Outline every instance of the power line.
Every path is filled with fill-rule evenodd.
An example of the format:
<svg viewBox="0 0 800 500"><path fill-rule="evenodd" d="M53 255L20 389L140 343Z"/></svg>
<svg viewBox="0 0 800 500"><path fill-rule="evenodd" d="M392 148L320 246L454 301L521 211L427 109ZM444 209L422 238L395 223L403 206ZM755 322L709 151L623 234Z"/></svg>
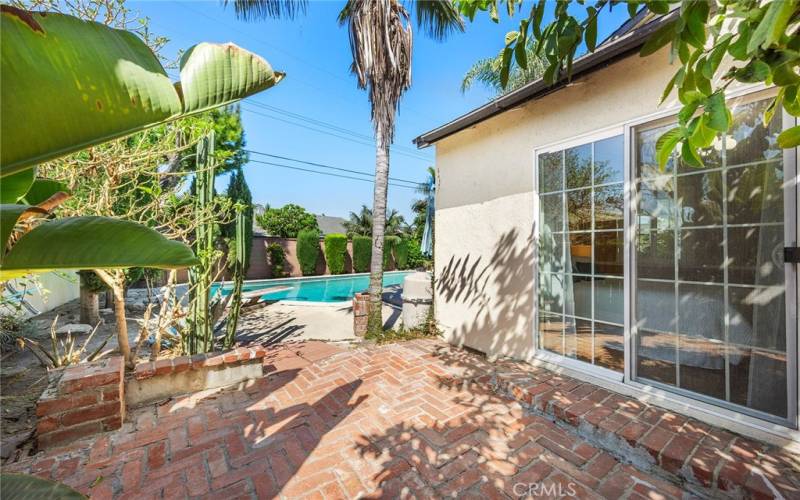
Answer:
<svg viewBox="0 0 800 500"><path fill-rule="evenodd" d="M271 154L253 150L244 149L246 152L259 155L295 162L312 166L340 171L373 177L376 175L372 172L370 172L347 169L319 163L302 160L294 158ZM404 179L392 177L388 180L413 184L415 187L420 185L421 182Z"/></svg>
<svg viewBox="0 0 800 500"><path fill-rule="evenodd" d="M336 133L311 127L306 125L263 113L246 107L242 107L248 112L302 128L312 131L328 135L359 144L367 146L374 147L374 143L370 142L365 142L364 140L345 135L341 135ZM431 159L409 153L407 153L400 151L395 151L395 154L412 158L423 161L430 162ZM242 105L248 105L248 101L243 101Z"/></svg>
<svg viewBox="0 0 800 500"><path fill-rule="evenodd" d="M374 184L374 180L326 172L322 172L315 170L282 164L257 160L251 160L247 163L254 163L261 164L295 170L341 178L366 182ZM414 187L400 184L388 183L388 186L411 189L417 189Z"/></svg>
<svg viewBox="0 0 800 500"><path fill-rule="evenodd" d="M250 99L248 103L276 113L319 126L350 135L371 142L375 139L372 135L363 134L326 122L304 115L286 110ZM418 151L410 147L394 145L390 149L401 150L417 156L418 156Z"/></svg>

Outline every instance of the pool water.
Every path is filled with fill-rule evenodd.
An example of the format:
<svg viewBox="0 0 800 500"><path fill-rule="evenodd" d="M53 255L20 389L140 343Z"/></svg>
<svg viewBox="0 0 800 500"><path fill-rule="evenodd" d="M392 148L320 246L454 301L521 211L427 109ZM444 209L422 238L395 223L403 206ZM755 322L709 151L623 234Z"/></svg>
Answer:
<svg viewBox="0 0 800 500"><path fill-rule="evenodd" d="M244 282L243 293L249 292L269 287L290 287L289 289L263 294L262 300L281 300L319 302L336 302L349 301L357 293L366 291L369 286L369 274L364 274L347 276L299 278L291 279L277 279L263 280ZM384 273L383 286L402 285L405 276L413 272L408 271ZM230 291L230 285L225 285L222 292L226 296ZM212 296L218 287L216 286L212 288Z"/></svg>

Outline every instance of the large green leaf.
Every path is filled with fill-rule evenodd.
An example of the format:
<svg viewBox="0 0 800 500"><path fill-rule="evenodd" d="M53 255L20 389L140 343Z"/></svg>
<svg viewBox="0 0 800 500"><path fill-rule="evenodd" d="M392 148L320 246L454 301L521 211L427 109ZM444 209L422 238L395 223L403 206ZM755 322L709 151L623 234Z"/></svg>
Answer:
<svg viewBox="0 0 800 500"><path fill-rule="evenodd" d="M23 474L9 473L0 474L0 489L2 489L2 495L4 500L18 500L39 499L44 500L49 499L70 500L87 499L85 496L66 485L34 476Z"/></svg>
<svg viewBox="0 0 800 500"><path fill-rule="evenodd" d="M280 80L283 74L275 73L266 61L234 45L201 44L188 50L182 62L181 74L187 81L173 85L157 58L141 39L129 32L55 13L33 13L3 4L0 8L0 71L1 75L0 176L6 176L30 166L183 116L225 104L271 87ZM188 104L184 106L182 99L185 94Z"/></svg>
<svg viewBox="0 0 800 500"><path fill-rule="evenodd" d="M13 204L27 193L34 181L35 175L35 169L28 169L6 177L0 183L0 203L5 204Z"/></svg>
<svg viewBox="0 0 800 500"><path fill-rule="evenodd" d="M30 208L28 205L14 204L2 204L0 207L0 263L2 262L4 250L13 229L17 221L22 214Z"/></svg>
<svg viewBox="0 0 800 500"><path fill-rule="evenodd" d="M67 193L69 188L63 183L49 179L36 179L30 187L24 197L25 202L31 205L36 205L45 201L56 193L61 192ZM4 178L2 182L6 182Z"/></svg>
<svg viewBox="0 0 800 500"><path fill-rule="evenodd" d="M170 269L190 267L197 264L197 260L189 247L179 242L170 241L154 230L130 221L101 217L87 216L60 219L43 223L21 237L4 259L0 268L0 280L6 280L33 272L43 272L59 269L98 269L140 267Z"/></svg>

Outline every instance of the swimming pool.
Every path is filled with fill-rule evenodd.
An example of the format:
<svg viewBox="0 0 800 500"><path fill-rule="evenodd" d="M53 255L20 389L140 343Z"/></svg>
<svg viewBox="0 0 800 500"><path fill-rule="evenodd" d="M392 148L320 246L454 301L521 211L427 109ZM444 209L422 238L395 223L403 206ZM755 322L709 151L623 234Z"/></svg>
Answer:
<svg viewBox="0 0 800 500"><path fill-rule="evenodd" d="M269 287L288 287L272 293L266 293L261 297L265 300L299 301L304 302L325 302L329 303L349 301L357 293L367 291L369 284L369 273L353 275L261 280L244 282L243 293L250 292ZM404 278L414 271L395 271L384 273L383 286L402 285ZM222 293L226 295L230 290L230 283L225 283ZM218 284L212 287L212 295L217 290Z"/></svg>

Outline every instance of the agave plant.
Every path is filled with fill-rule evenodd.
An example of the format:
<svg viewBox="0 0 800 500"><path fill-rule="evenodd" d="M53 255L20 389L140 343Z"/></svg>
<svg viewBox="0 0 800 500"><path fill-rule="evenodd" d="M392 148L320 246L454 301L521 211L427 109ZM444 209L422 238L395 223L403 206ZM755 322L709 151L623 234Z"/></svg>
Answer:
<svg viewBox="0 0 800 500"><path fill-rule="evenodd" d="M0 116L0 244L0 281L31 273L59 269L105 269L131 267L180 268L197 264L191 249L181 243L169 241L154 230L132 222L102 217L76 217L45 221L48 214L69 195L62 186L50 180L36 179L34 165L160 124L233 102L276 85L285 75L274 71L264 59L233 44L201 43L187 50L180 62L180 82L172 83L154 53L135 34L58 13L38 13L4 5L0 7Z"/></svg>

